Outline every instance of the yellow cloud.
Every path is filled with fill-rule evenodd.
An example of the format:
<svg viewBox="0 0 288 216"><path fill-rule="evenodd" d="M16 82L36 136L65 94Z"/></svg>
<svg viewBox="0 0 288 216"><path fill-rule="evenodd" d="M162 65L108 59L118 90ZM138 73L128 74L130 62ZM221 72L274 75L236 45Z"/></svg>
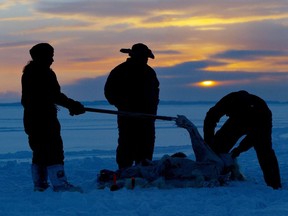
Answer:
<svg viewBox="0 0 288 216"><path fill-rule="evenodd" d="M145 22L139 23L137 24L141 27L152 28L167 27L171 26L180 27L204 27L218 25L226 25L243 23L260 21L269 20L274 20L287 19L288 17L288 13L283 13L285 14L262 15L254 16L250 16L242 17L244 16L234 17L228 18L224 16L222 17L209 16L185 17L181 17L170 19L163 19L163 21L157 22ZM221 29L218 26L217 30Z"/></svg>
<svg viewBox="0 0 288 216"><path fill-rule="evenodd" d="M9 8L15 4L10 0L7 0L2 3L0 3L0 10L5 10Z"/></svg>
<svg viewBox="0 0 288 216"><path fill-rule="evenodd" d="M189 11L182 12L178 11L152 11L151 13L145 16L121 16L121 18L112 16L106 16L106 17L94 15L86 14L53 14L37 12L32 13L36 21L38 19L55 19L81 22L86 23L86 25L78 26L66 26L56 25L38 29L38 31L48 32L55 31L71 31L75 30L80 31L96 31L111 27L113 23L113 31L121 31L133 28L155 28L178 27L194 27L198 30L223 30L225 25L237 24L241 23L254 22L269 20L279 20L288 18L288 13L255 15L240 16L238 15L226 17L224 14L220 15L215 14L202 16L189 16ZM117 29L116 25L121 25L121 29Z"/></svg>

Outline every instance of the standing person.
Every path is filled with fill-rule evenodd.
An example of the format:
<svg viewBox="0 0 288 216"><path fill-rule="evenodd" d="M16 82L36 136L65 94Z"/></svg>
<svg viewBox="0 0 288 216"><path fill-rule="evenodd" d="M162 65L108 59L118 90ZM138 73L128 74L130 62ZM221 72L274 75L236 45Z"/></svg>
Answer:
<svg viewBox="0 0 288 216"><path fill-rule="evenodd" d="M22 85L22 95L21 102L24 108L24 119L23 119L25 131L28 136L29 145L33 153L32 160L32 177L34 185L34 191L45 191L49 186L48 181L48 175L52 184L54 191L81 191L81 188L71 185L67 180L64 170L64 159L63 144L60 132L61 128L60 124L57 118L57 105L59 105L69 109L71 115L77 115L85 112L83 105L79 102L73 100L61 93L60 87L55 74L50 67L54 61L54 49L49 43L41 43L34 46L30 49L30 54L32 59L24 68L21 81Z"/></svg>
<svg viewBox="0 0 288 216"><path fill-rule="evenodd" d="M254 95L242 90L243 91L233 92L225 96L211 108L208 111L204 121L204 140L217 154L228 153L242 136L246 135L242 141L231 152L233 158L238 157L241 153L246 151L252 147L255 149L259 163L263 173L266 184L275 189L281 188L281 184L280 173L277 159L272 146L272 140L271 136L272 130L272 114L264 100ZM227 120L219 130L215 134L215 129L220 119L224 115L228 116Z"/></svg>
<svg viewBox="0 0 288 216"><path fill-rule="evenodd" d="M130 58L113 69L107 79L104 90L108 102L116 107L119 111L132 112L137 112L156 115L159 101L159 82L155 72L148 64L148 58L154 59L154 56L151 50L145 45L141 43L132 45L132 49L121 49L120 52L129 54ZM117 151L116 155L116 159L119 169L132 166L134 162L137 164L143 160L147 159L152 160L154 148L155 136L155 119L134 118L123 116L118 116L118 130L119 134Z"/></svg>

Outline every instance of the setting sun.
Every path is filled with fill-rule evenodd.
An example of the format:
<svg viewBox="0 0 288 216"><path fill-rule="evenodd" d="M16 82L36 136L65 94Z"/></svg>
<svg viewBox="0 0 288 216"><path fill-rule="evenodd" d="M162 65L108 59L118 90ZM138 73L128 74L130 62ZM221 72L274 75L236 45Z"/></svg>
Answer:
<svg viewBox="0 0 288 216"><path fill-rule="evenodd" d="M213 87L217 85L217 82L212 80L205 80L194 84L195 86L202 87Z"/></svg>

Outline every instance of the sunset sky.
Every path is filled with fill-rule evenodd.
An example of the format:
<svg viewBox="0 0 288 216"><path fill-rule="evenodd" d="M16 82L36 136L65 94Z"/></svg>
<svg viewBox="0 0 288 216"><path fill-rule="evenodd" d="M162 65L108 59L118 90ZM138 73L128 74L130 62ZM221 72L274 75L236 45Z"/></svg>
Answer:
<svg viewBox="0 0 288 216"><path fill-rule="evenodd" d="M126 60L127 55L119 52L120 48L130 48L135 43L142 42L149 46L155 55L155 60L149 60L149 65L155 69L160 83L160 100L193 101L217 100L229 92L244 89L261 97L266 100L281 101L288 101L288 0L129 0L0 0L0 70L1 74L0 85L0 102L10 102L19 101L21 94L21 85L20 81L23 67L30 60L29 49L34 45L41 42L49 42L55 49L54 63L52 67L56 73L63 92L68 96L78 100L87 101L104 100L103 87L108 74L118 64Z"/></svg>

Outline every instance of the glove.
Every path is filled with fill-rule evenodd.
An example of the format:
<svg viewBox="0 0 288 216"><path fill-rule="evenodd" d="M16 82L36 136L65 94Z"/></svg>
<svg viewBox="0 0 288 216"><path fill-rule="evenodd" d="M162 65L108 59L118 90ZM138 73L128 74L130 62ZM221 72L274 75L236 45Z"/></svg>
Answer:
<svg viewBox="0 0 288 216"><path fill-rule="evenodd" d="M82 114L85 113L85 109L83 105L79 102L78 101L74 101L70 104L69 109L68 107L71 116L76 115Z"/></svg>
<svg viewBox="0 0 288 216"><path fill-rule="evenodd" d="M231 152L231 156L233 159L239 156L241 152L240 152L239 148L235 147L237 148L234 148Z"/></svg>

